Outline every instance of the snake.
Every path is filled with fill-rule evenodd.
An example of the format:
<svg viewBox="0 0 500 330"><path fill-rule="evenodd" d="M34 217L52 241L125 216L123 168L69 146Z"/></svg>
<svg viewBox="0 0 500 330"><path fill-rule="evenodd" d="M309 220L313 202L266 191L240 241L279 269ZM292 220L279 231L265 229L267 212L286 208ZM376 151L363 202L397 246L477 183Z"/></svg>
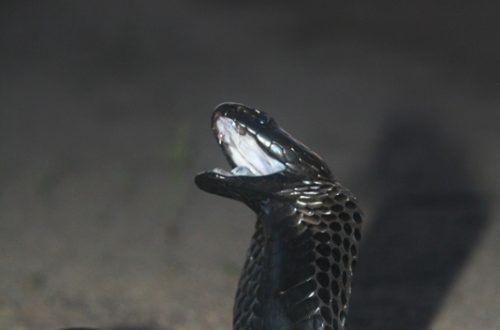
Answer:
<svg viewBox="0 0 500 330"><path fill-rule="evenodd" d="M233 311L233 330L345 330L354 267L357 261L363 214L358 205L356 197L336 179L323 159L316 153L281 128L274 119L264 112L238 103L223 103L215 108L211 120L213 133L231 169L217 168L196 174L195 184L204 191L245 203L258 217L238 284Z"/></svg>
<svg viewBox="0 0 500 330"><path fill-rule="evenodd" d="M320 156L279 127L274 119L262 111L238 103L223 103L215 108L212 117L212 130L231 169L227 170L219 168L199 173L195 178L196 185L204 191L242 202L252 209L257 215L255 227L238 285L233 312L233 330L344 330L351 290L353 271L356 265L361 234L362 212L354 195L336 180L325 162ZM93 330L88 328L68 328L64 330Z"/></svg>

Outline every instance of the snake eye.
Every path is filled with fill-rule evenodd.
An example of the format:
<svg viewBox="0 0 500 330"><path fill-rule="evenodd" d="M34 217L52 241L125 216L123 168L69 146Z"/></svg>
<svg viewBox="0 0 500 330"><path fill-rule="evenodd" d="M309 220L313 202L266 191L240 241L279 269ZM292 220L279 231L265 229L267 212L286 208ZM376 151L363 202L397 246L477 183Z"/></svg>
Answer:
<svg viewBox="0 0 500 330"><path fill-rule="evenodd" d="M264 113L260 113L258 119L260 124L264 125L270 122L271 118L268 115Z"/></svg>
<svg viewBox="0 0 500 330"><path fill-rule="evenodd" d="M276 127L277 125L274 119L273 118L268 116L267 114L261 113L258 120L261 125L265 125L270 128Z"/></svg>
<svg viewBox="0 0 500 330"><path fill-rule="evenodd" d="M274 122L273 118L269 116L264 112L259 111L258 109L254 109L254 113L257 121L262 125L267 125Z"/></svg>

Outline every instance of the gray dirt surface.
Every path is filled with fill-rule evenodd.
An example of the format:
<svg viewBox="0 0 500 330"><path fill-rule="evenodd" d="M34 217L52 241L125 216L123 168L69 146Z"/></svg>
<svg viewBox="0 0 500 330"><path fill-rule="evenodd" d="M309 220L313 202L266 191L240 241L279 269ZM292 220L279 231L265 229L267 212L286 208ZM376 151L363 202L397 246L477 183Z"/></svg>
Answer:
<svg viewBox="0 0 500 330"><path fill-rule="evenodd" d="M366 3L339 8L325 3L307 6L283 2L243 2L238 5L225 2L177 1L142 3L63 2L48 5L12 3L0 5L0 70L0 330L47 330L73 326L143 330L230 329L233 297L254 221L253 213L240 204L198 191L192 182L195 172L226 165L211 133L209 119L213 107L222 101L238 101L268 111L284 128L322 155L342 182L357 194L367 213L366 233L371 229L370 219L380 200L380 192L370 186L370 169L385 122L394 113L417 113L437 123L439 130L458 146L477 192L490 202L487 222L432 318L429 330L500 329L500 262L498 257L500 226L499 192L500 143L499 46L492 6L482 3L471 9L442 8L429 4L401 9L386 1L377 6Z"/></svg>

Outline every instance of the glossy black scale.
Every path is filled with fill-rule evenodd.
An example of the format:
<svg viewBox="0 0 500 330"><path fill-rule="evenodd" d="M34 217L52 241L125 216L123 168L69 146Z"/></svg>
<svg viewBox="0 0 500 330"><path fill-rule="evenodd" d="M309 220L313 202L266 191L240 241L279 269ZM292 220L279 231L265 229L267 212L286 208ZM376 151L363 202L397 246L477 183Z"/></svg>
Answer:
<svg viewBox="0 0 500 330"><path fill-rule="evenodd" d="M234 309L234 329L344 329L353 270L352 266L356 256L353 252L357 247L360 237L354 235L354 231L360 229L360 224L353 219L353 213L360 213L352 195L337 183L324 182L322 190L305 190L317 193L318 198L307 198L310 203L327 199L335 200L336 195L343 194L348 197L332 204L330 208L315 212L311 215L309 206L287 208L279 202L269 206L269 214L264 213L259 216L239 284ZM340 208L334 206L340 206L350 217L342 221L339 217ZM332 239L332 234L341 238L337 245ZM297 190L292 189L281 192L285 195ZM348 261L347 266L342 263L344 256ZM295 195L299 201L301 197L310 195ZM347 274L345 283L342 274ZM267 221L273 223L264 225Z"/></svg>

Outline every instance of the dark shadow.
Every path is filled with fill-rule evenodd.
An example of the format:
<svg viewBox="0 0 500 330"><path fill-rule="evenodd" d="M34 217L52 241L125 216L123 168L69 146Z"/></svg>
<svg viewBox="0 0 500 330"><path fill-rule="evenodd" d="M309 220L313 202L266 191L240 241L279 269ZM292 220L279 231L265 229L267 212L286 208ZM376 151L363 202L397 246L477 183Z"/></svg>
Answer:
<svg viewBox="0 0 500 330"><path fill-rule="evenodd" d="M353 286L353 293L347 325L348 330L420 330L427 329L459 273L469 253L473 248L486 221L486 204L465 167L465 154L449 143L437 125L420 116L406 116L392 117L384 132L376 152L376 157L370 177L376 180L374 195L380 198L380 203L374 214L368 231L362 243L359 266L356 270Z"/></svg>

